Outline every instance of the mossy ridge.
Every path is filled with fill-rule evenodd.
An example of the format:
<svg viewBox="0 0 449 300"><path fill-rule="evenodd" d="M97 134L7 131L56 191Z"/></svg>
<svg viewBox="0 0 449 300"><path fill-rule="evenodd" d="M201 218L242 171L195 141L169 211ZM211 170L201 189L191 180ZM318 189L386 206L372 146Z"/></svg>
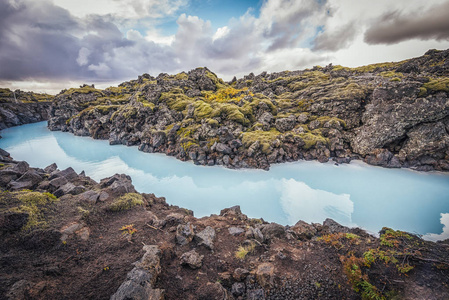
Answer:
<svg viewBox="0 0 449 300"><path fill-rule="evenodd" d="M163 92L159 98L159 102L162 102L167 104L170 109L175 110L181 112L185 110L188 104L193 103L194 99L185 95L183 90L180 88L174 88L168 92Z"/></svg>
<svg viewBox="0 0 449 300"><path fill-rule="evenodd" d="M63 92L63 95L81 94L86 94L93 93L98 96L105 96L102 90L94 88L94 87L87 85L86 85L79 88L71 88Z"/></svg>
<svg viewBox="0 0 449 300"><path fill-rule="evenodd" d="M23 231L28 231L38 227L41 228L45 228L48 224L45 215L48 208L53 204L59 200L52 194L47 192L42 193L40 192L35 192L28 190L21 190L23 191L11 192L5 192L0 195L0 201L1 207L10 207L2 210L15 213L26 213L28 217L27 223L20 229Z"/></svg>
<svg viewBox="0 0 449 300"><path fill-rule="evenodd" d="M127 193L117 199L108 206L107 210L108 210L112 212L116 212L125 211L137 206L143 206L144 204L143 196L141 194L135 193Z"/></svg>

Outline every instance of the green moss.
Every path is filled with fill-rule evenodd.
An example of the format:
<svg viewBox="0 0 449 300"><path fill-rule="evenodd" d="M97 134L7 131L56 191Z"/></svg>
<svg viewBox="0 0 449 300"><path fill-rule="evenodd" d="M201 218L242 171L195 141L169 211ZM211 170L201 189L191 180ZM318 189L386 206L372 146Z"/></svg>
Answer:
<svg viewBox="0 0 449 300"><path fill-rule="evenodd" d="M87 85L79 88L71 88L67 90L62 94L66 95L70 95L78 93L81 94L85 94L94 93L99 96L104 96L102 90L97 89Z"/></svg>
<svg viewBox="0 0 449 300"><path fill-rule="evenodd" d="M424 97L427 93L427 89L424 87L420 87L419 90L418 97Z"/></svg>
<svg viewBox="0 0 449 300"><path fill-rule="evenodd" d="M136 206L142 206L144 203L142 195L141 195L137 193L128 193L124 195L117 199L108 206L108 210L114 212L125 211L130 209Z"/></svg>
<svg viewBox="0 0 449 300"><path fill-rule="evenodd" d="M313 147L318 143L328 144L329 142L330 141L326 138L320 135L316 135L312 133L308 132L306 133L304 133L298 134L305 143L306 144L302 147L305 149L309 149Z"/></svg>
<svg viewBox="0 0 449 300"><path fill-rule="evenodd" d="M188 80L189 77L188 76L185 72L183 72L176 74L174 77L174 79L179 80Z"/></svg>
<svg viewBox="0 0 449 300"><path fill-rule="evenodd" d="M404 77L404 75L402 73L393 71L383 71L385 72L381 72L380 75L385 78L391 78Z"/></svg>
<svg viewBox="0 0 449 300"><path fill-rule="evenodd" d="M195 146L199 146L196 140L190 139L185 139L181 141L181 146L184 151L187 152L193 147Z"/></svg>
<svg viewBox="0 0 449 300"><path fill-rule="evenodd" d="M210 118L214 117L218 115L218 111L213 108L212 108L211 104L205 102L201 100L197 100L193 104L195 108L194 112L194 116L197 121L202 119L205 118Z"/></svg>
<svg viewBox="0 0 449 300"><path fill-rule="evenodd" d="M242 133L242 142L246 148L248 148L254 143L258 140L262 148L262 153L266 154L270 154L272 152L271 147L272 143L282 134L274 128L269 131L265 131L259 130L247 132Z"/></svg>
<svg viewBox="0 0 449 300"><path fill-rule="evenodd" d="M395 82L400 82L403 80L401 78L395 77L391 79L390 80L390 81Z"/></svg>
<svg viewBox="0 0 449 300"><path fill-rule="evenodd" d="M320 122L320 128L323 127L326 123L330 124L333 123L337 123L344 128L347 126L345 121L339 118L326 116L322 116L315 119Z"/></svg>
<svg viewBox="0 0 449 300"><path fill-rule="evenodd" d="M427 89L428 92L439 92L443 91L445 92L449 92L449 78L447 77L438 77L436 78L431 78L428 83L423 84L423 87Z"/></svg>
<svg viewBox="0 0 449 300"><path fill-rule="evenodd" d="M174 88L169 92L162 93L162 94L159 100L161 102L165 102L171 110L181 111L185 110L188 104L193 103L194 99L189 97L185 95L182 89L178 88Z"/></svg>

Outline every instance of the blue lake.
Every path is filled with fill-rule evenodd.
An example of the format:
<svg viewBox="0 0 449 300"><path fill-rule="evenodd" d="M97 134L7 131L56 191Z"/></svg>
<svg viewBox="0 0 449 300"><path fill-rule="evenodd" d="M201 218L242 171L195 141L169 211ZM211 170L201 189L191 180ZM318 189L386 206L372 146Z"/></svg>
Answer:
<svg viewBox="0 0 449 300"><path fill-rule="evenodd" d="M69 133L48 131L45 121L7 129L1 132L0 147L8 151L15 160L27 160L31 166L42 168L55 162L61 170L71 166L78 172L85 171L87 175L98 181L116 173L125 173L131 176L137 190L166 197L168 203L193 210L198 217L219 213L221 209L235 205L240 205L244 213L251 217L260 218L285 225L294 225L298 220L320 223L329 217L346 226L358 226L374 233L385 226L423 235L425 239L438 240L449 238L449 174L437 173L421 173L405 169L387 169L370 166L360 162L336 166L332 163L300 162L273 165L269 171L257 170L232 170L221 167L209 167L199 166L160 154L149 154L138 151L137 147L109 146L108 141L94 140L88 137L77 137Z"/></svg>

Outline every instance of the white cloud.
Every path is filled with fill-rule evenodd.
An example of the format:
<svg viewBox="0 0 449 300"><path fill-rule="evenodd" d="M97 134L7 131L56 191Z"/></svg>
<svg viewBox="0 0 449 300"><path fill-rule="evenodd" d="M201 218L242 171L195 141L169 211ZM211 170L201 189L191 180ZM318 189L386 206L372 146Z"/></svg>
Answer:
<svg viewBox="0 0 449 300"><path fill-rule="evenodd" d="M104 63L99 63L98 65L94 65L92 64L88 66L88 70L93 71L100 77L109 77L109 72L110 74L111 69L109 66Z"/></svg>
<svg viewBox="0 0 449 300"><path fill-rule="evenodd" d="M77 60L76 60L79 65L79 66L83 66L88 64L88 58L91 53L92 52L88 49L84 47L82 47L79 51L78 57Z"/></svg>
<svg viewBox="0 0 449 300"><path fill-rule="evenodd" d="M214 41L221 38L225 37L230 31L229 27L227 26L222 27L218 28L214 35L213 34L212 40Z"/></svg>

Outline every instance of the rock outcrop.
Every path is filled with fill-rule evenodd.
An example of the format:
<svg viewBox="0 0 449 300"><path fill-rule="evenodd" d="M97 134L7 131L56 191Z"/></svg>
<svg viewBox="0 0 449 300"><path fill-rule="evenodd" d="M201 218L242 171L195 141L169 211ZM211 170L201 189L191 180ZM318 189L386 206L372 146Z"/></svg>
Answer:
<svg viewBox="0 0 449 300"><path fill-rule="evenodd" d="M50 108L54 96L29 92L24 92L19 90L13 91L6 89L0 88L0 130L10 127L47 120L49 116L48 112Z"/></svg>

